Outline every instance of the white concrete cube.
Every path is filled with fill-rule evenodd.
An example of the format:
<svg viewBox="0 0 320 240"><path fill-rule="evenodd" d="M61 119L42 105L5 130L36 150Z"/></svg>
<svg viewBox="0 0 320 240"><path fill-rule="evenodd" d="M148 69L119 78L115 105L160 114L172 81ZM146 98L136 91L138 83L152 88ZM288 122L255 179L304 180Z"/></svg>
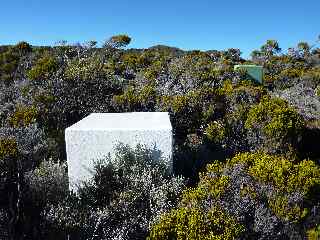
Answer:
<svg viewBox="0 0 320 240"><path fill-rule="evenodd" d="M113 156L115 145L121 142L135 148L137 144L141 144L150 149L155 149L161 151L164 160L172 173L172 151L173 145L172 128L168 112L131 112L129 113L93 113L65 130L65 135L67 158L69 182L69 189L76 191L83 181L89 180L92 176L92 171L94 166L94 162L105 157L109 153Z"/></svg>

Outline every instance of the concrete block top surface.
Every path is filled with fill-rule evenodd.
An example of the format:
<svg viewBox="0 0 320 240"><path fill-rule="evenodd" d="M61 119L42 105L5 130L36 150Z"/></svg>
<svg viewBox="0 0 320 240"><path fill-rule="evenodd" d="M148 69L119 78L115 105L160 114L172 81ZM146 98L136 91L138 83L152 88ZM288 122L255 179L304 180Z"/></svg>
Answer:
<svg viewBox="0 0 320 240"><path fill-rule="evenodd" d="M237 69L242 67L245 68L258 68L262 69L264 67L257 65L235 65L234 68Z"/></svg>
<svg viewBox="0 0 320 240"><path fill-rule="evenodd" d="M80 121L71 126L66 129L66 131L71 131L78 130L82 131L89 130L101 130L106 131L123 130L127 131L134 130L140 130L149 129L160 130L164 129L168 130L172 130L172 128L168 112L128 112L126 113L92 113Z"/></svg>

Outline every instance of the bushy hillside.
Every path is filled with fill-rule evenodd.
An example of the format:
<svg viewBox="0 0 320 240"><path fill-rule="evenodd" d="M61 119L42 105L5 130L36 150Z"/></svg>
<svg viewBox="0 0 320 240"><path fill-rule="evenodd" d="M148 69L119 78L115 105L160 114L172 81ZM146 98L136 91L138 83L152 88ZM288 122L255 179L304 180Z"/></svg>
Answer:
<svg viewBox="0 0 320 240"><path fill-rule="evenodd" d="M125 49L132 39L124 34L110 37L100 48L94 40L83 44L68 45L65 41L53 47L35 47L23 41L14 46L0 46L0 215L3 219L3 227L13 239L81 239L307 239L319 239L320 233L320 49L304 42L298 43L297 47L282 51L276 40L269 40L260 49L253 52L251 60L241 58L240 50L235 48L224 51L187 51L160 45L145 49ZM117 162L110 164L98 158L94 178L84 186L79 196L68 192L64 130L92 112L125 112L130 111L169 111L174 133L174 176L168 175L163 166L155 165L149 150L139 146L135 150L119 145ZM264 67L263 84L257 83L245 71L234 71L234 64L256 64Z"/></svg>

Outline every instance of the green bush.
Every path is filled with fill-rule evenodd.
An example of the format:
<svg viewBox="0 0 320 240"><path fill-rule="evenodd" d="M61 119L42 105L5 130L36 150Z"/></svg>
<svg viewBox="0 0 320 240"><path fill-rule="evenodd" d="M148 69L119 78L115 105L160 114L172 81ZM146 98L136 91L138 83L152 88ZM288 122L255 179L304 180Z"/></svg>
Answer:
<svg viewBox="0 0 320 240"><path fill-rule="evenodd" d="M15 140L15 139L10 138L6 138L4 139L0 139L0 159L1 159L12 156L16 156L18 153L17 144Z"/></svg>
<svg viewBox="0 0 320 240"><path fill-rule="evenodd" d="M318 240L320 237L320 225L318 225L318 226L312 229L308 230L307 234L308 238L308 240Z"/></svg>
<svg viewBox="0 0 320 240"><path fill-rule="evenodd" d="M22 106L18 105L14 113L9 117L9 123L14 127L24 127L28 126L36 121L38 115L38 111L36 107L34 106L29 107L25 106Z"/></svg>
<svg viewBox="0 0 320 240"><path fill-rule="evenodd" d="M124 55L123 53L122 59L124 66L131 69L135 71L139 69L139 68L143 66L143 62L140 59L140 54L136 53L125 53Z"/></svg>
<svg viewBox="0 0 320 240"><path fill-rule="evenodd" d="M236 220L217 207L214 207L207 212L195 207L191 208L183 207L182 208L176 209L166 214L162 215L159 222L155 225L153 227L147 240L168 240L175 239L180 240L187 239L220 240L236 239L244 231L243 226L237 223Z"/></svg>
<svg viewBox="0 0 320 240"><path fill-rule="evenodd" d="M224 140L225 136L225 131L226 131L222 123L220 122L214 121L216 122L210 122L206 128L204 132L208 139L214 142L218 143Z"/></svg>
<svg viewBox="0 0 320 240"><path fill-rule="evenodd" d="M117 35L108 39L102 48L97 47L96 42L72 45L62 41L59 47L34 47L24 41L12 46L0 46L0 160L0 178L2 188L0 202L6 201L10 226L23 231L24 239L50 239L43 231L52 228L51 238L59 238L55 231L62 233L62 238L87 239L95 238L108 239L143 239L148 235L151 225L159 224L157 230L152 230L154 238L203 238L278 239L318 239L319 226L319 184L318 145L317 140L320 124L318 110L320 92L319 49L311 49L304 43L284 54L277 55L280 49L276 40L269 41L247 61L241 58L239 49L229 49L225 51L187 51L160 45L145 49L123 49L132 41L127 35ZM63 176L65 168L52 162L42 162L44 158L65 159L64 129L93 112L122 112L126 111L169 111L173 128L175 169L189 178L190 188L180 194L182 186L179 178L171 178L158 169L138 163L148 161L149 157L139 151L132 150L119 156L121 166L103 163L96 169L95 176L82 190L81 196L68 195L65 199ZM248 79L244 72L233 71L233 65L246 63L262 65L266 71L264 84L259 86ZM198 174L212 158L220 159L223 163L216 162L208 165L206 173ZM300 160L304 156L310 156L315 160ZM281 96L285 101L270 96ZM220 228L217 221L226 225ZM220 216L213 217L211 211ZM166 226L166 220L173 224ZM291 106L296 106L300 114Z"/></svg>
<svg viewBox="0 0 320 240"><path fill-rule="evenodd" d="M306 232L295 233L296 229L300 229L309 221L314 222L317 217L311 211L319 203L320 177L320 168L314 161L306 160L296 163L282 156L271 155L261 152L254 153L241 153L224 163L216 161L207 165L207 171L200 174L200 181L196 187L190 187L183 191L178 207L161 215L159 219L153 226L150 232L149 239L256 239L259 235L262 239L267 236L276 239L287 236L289 239L296 234L300 236L305 236ZM215 212L212 219L211 211Z"/></svg>
<svg viewBox="0 0 320 240"><path fill-rule="evenodd" d="M122 34L118 35L113 36L105 42L104 47L121 48L127 46L131 41L131 39L128 35Z"/></svg>
<svg viewBox="0 0 320 240"><path fill-rule="evenodd" d="M159 108L163 111L167 111L172 112L172 123L176 132L177 136L183 138L190 134L194 133L200 129L204 125L214 119L214 115L222 115L224 110L225 103L223 97L223 93L217 89L208 87L204 87L199 89L191 91L184 95L166 95L158 97L158 104Z"/></svg>
<svg viewBox="0 0 320 240"><path fill-rule="evenodd" d="M316 87L315 92L316 96L320 97L320 84Z"/></svg>
<svg viewBox="0 0 320 240"><path fill-rule="evenodd" d="M295 164L295 163L289 160L282 156L275 156L260 152L256 153L244 153L236 155L230 162L232 165L241 163L245 165L248 169L248 173L259 181L266 183L271 183L276 187L283 192L289 192L300 191L307 195L313 187L320 184L320 169L318 165L314 162L310 160L305 160Z"/></svg>
<svg viewBox="0 0 320 240"><path fill-rule="evenodd" d="M304 127L304 119L298 114L296 110L288 106L287 102L278 98L271 98L266 96L257 104L252 106L247 116L247 119L245 123L245 127L251 135L259 136L262 140L251 139L251 141L257 145L256 147L269 151L277 151L284 152L288 150L289 146L295 146Z"/></svg>
<svg viewBox="0 0 320 240"><path fill-rule="evenodd" d="M116 147L114 157L107 157L96 162L92 179L79 189L78 197L67 199L56 206L51 206L48 211L47 219L53 226L57 225L65 231L73 231L79 233L78 239L86 239L91 238L95 235L100 239L144 239L148 233L149 227L158 217L162 213L168 211L177 205L178 198L184 187L184 180L182 177L174 176L169 172L168 166L158 150L154 149L147 149L139 144L136 148L132 149L125 145L121 144Z"/></svg>
<svg viewBox="0 0 320 240"><path fill-rule="evenodd" d="M132 86L129 86L125 91L124 93L120 95L116 95L113 97L113 101L116 109L119 111L154 111L157 100L157 97L155 89L153 84L148 84L150 85L145 85L142 89L138 90L134 90L136 89Z"/></svg>
<svg viewBox="0 0 320 240"><path fill-rule="evenodd" d="M33 80L37 80L46 79L50 77L58 68L59 66L56 58L52 56L48 55L46 56L44 56L37 60L36 64L28 71L27 70L27 75L29 79Z"/></svg>
<svg viewBox="0 0 320 240"><path fill-rule="evenodd" d="M15 46L16 50L17 49L23 54L27 53L32 51L32 48L30 44L24 41L20 41L22 42L18 42Z"/></svg>
<svg viewBox="0 0 320 240"><path fill-rule="evenodd" d="M69 62L66 68L64 73L66 77L70 79L81 80L88 80L100 77L101 74L106 74L106 68L103 64L98 57L89 57L87 58L75 59Z"/></svg>
<svg viewBox="0 0 320 240"><path fill-rule="evenodd" d="M320 84L320 67L319 66L306 70L302 76L302 79L303 81L311 83L311 85L316 86Z"/></svg>
<svg viewBox="0 0 320 240"><path fill-rule="evenodd" d="M284 221L298 222L304 219L311 209L305 208L296 203L289 203L288 195L298 192L303 194L304 198L309 199L308 201L314 201L317 197L320 185L320 167L314 162L309 160L305 160L298 163L295 163L282 156L275 156L266 154L261 152L255 153L243 153L237 155L229 161L228 165L233 166L236 164L243 164L247 173L262 184L271 184L276 190L275 194L268 196L268 203L271 210L281 219L286 220Z"/></svg>
<svg viewBox="0 0 320 240"><path fill-rule="evenodd" d="M31 197L36 204L40 204L40 206L44 206L47 204L57 204L61 201L67 196L68 190L68 178L66 168L66 166L59 163L54 163L52 159L42 161L40 166L33 170L26 173L26 178L30 189L30 193Z"/></svg>
<svg viewBox="0 0 320 240"><path fill-rule="evenodd" d="M13 82L14 78L14 75L17 68L18 67L19 57L18 53L12 48L9 48L7 51L0 53L0 77L1 81L8 85Z"/></svg>

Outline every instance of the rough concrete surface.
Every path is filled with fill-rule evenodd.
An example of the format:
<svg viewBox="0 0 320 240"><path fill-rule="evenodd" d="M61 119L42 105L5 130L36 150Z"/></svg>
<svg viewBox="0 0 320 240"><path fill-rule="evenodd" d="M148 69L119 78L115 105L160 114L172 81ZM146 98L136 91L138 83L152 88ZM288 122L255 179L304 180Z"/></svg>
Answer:
<svg viewBox="0 0 320 240"><path fill-rule="evenodd" d="M137 144L142 144L151 149L156 149L161 151L163 156L172 171L172 146L173 142L172 135L172 128L168 112L133 112L131 113L93 113L65 130L65 136L67 156L69 183L69 189L76 191L81 182L89 179L92 175L93 166L94 161L102 158L109 153L113 156L114 147L119 141L134 148Z"/></svg>

